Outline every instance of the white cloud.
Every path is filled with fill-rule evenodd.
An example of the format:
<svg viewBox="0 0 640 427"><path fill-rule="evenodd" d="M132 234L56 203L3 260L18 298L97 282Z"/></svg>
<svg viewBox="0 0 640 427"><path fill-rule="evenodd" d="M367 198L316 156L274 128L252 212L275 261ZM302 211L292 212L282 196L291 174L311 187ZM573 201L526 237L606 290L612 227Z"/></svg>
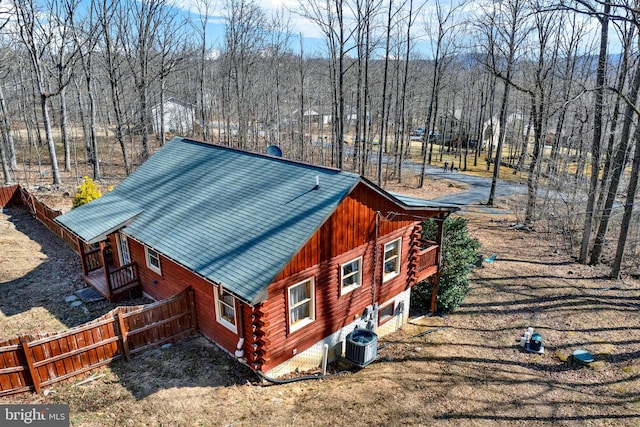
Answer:
<svg viewBox="0 0 640 427"><path fill-rule="evenodd" d="M289 20L293 34L302 34L306 38L321 38L322 34L317 25L295 13L299 6L298 0L259 0L258 5L266 12L267 16L271 16L278 12L282 14L284 19ZM210 0L210 23L215 24L223 23L221 17L225 15L224 6L224 0ZM202 0L175 0L173 3L176 7L197 15L198 4L202 4Z"/></svg>

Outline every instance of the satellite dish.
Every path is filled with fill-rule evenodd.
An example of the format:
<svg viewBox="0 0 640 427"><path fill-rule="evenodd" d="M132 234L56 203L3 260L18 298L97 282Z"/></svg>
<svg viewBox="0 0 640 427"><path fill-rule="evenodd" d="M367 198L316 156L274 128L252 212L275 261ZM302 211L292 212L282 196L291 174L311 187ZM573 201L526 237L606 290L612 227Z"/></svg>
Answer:
<svg viewBox="0 0 640 427"><path fill-rule="evenodd" d="M282 155L282 150L277 146L273 145L269 145L266 151L268 155L277 157L281 157Z"/></svg>

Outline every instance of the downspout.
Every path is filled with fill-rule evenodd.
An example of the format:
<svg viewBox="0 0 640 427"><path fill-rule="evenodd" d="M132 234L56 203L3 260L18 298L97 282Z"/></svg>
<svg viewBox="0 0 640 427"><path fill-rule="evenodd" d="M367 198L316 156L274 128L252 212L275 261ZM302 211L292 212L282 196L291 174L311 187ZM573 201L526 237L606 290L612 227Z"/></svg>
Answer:
<svg viewBox="0 0 640 427"><path fill-rule="evenodd" d="M378 248L379 221L379 219L381 214L380 211L376 211L375 214L374 240L374 264L372 286L371 291L372 299L371 303L372 305L376 303L377 289L377 280L376 280L378 272L379 246Z"/></svg>
<svg viewBox="0 0 640 427"><path fill-rule="evenodd" d="M245 339L244 336L244 330L243 311L244 303L240 302L237 318L237 326L239 339L234 354L238 360L242 362L246 362L246 358L244 358L244 350L243 348Z"/></svg>

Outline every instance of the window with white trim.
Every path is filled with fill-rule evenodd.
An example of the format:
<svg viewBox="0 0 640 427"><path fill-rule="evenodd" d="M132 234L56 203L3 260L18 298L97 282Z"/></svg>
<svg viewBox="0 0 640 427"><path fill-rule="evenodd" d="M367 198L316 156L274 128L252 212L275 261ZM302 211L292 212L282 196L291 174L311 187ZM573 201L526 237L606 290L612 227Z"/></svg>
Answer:
<svg viewBox="0 0 640 427"><path fill-rule="evenodd" d="M314 321L315 316L314 309L314 283L312 278L311 278L288 288L288 315L289 331L293 332L305 326Z"/></svg>
<svg viewBox="0 0 640 427"><path fill-rule="evenodd" d="M359 257L341 265L341 296L349 292L362 285L361 281L362 273L361 275L362 265L362 257Z"/></svg>
<svg viewBox="0 0 640 427"><path fill-rule="evenodd" d="M235 297L230 293L223 289L218 292L214 292L216 305L216 318L218 322L233 332L237 332Z"/></svg>
<svg viewBox="0 0 640 427"><path fill-rule="evenodd" d="M147 267L158 274L161 274L161 270L160 257L157 251L147 247L145 247L145 251L146 261Z"/></svg>
<svg viewBox="0 0 640 427"><path fill-rule="evenodd" d="M402 238L397 239L384 245L384 260L383 265L384 269L383 276L383 282L388 280L396 276L400 273L401 245Z"/></svg>

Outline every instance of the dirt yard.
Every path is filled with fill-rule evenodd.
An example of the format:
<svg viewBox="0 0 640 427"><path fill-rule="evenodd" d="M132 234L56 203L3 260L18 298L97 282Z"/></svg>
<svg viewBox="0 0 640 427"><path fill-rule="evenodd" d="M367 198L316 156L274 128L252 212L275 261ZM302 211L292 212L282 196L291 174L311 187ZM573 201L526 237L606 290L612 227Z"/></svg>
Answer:
<svg viewBox="0 0 640 427"><path fill-rule="evenodd" d="M365 368L326 378L278 385L261 384L255 375L200 336L166 349L156 349L92 373L88 378L55 386L44 395L26 394L0 398L0 403L69 403L72 426L192 426L347 426L441 425L446 426L547 425L640 426L640 282L605 280L606 270L579 265L557 248L555 236L512 229L514 217L468 213L470 233L481 240L483 255L498 254L495 264L472 272L472 290L461 307L451 315L413 320L404 330L382 341L391 344L379 350L377 360ZM70 308L63 298L81 286L79 264L75 255L23 211L11 211L0 218L0 339L21 332L57 329L75 325L107 311L106 303ZM522 352L517 341L529 325L544 336L545 355ZM583 367L569 357L578 348L594 353L596 361Z"/></svg>

